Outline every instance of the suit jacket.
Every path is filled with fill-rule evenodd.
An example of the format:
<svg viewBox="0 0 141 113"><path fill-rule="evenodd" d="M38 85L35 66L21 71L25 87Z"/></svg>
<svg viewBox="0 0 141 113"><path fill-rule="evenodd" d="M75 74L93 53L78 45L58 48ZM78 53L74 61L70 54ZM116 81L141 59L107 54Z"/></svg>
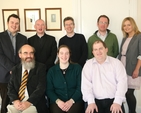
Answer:
<svg viewBox="0 0 141 113"><path fill-rule="evenodd" d="M14 66L18 63L20 62L19 56L18 55L18 51L22 45L26 44L27 42L27 37L26 37L23 35L19 33L17 33L16 38L16 55L14 55L14 51L12 43L9 35L7 31L3 31L5 32L1 32L0 35L0 83L8 83L9 79L10 79L10 75L9 73L13 66Z"/></svg>
<svg viewBox="0 0 141 113"><path fill-rule="evenodd" d="M126 68L125 66L127 74L131 76L132 76L134 70L136 66L138 60L137 57L140 56L141 56L141 34L139 34L137 35L132 37L132 38L128 46L126 53ZM121 53L122 51L122 47L124 43L127 38L128 37L124 38L123 38L120 49L119 59L121 60L121 55L122 57ZM139 70L139 76L141 76L141 67Z"/></svg>
<svg viewBox="0 0 141 113"><path fill-rule="evenodd" d="M33 36L28 39L28 43L35 48L36 52L35 53L35 60L42 63L46 65L47 70L54 65L54 62L56 58L57 50L57 45L55 39L55 37L45 34L41 38L37 36L37 34Z"/></svg>
<svg viewBox="0 0 141 113"><path fill-rule="evenodd" d="M28 100L26 101L28 101L34 105L35 106L36 106L38 113L47 113L47 109L45 96L46 82L46 69L45 65L37 62L35 63L35 67L29 71L28 79L27 84L27 89L29 96ZM22 66L23 65L19 64L15 66L12 70L11 78L8 84L8 95L10 99L10 102L13 102L15 100L19 100L18 96L18 92L20 87L22 76Z"/></svg>

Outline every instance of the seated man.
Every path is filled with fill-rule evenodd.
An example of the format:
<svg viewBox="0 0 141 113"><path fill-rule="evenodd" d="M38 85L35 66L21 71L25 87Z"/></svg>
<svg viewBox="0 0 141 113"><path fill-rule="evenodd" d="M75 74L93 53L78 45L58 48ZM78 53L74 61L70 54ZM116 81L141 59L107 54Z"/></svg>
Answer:
<svg viewBox="0 0 141 113"><path fill-rule="evenodd" d="M45 96L46 82L46 69L45 65L34 61L34 55L35 51L34 48L29 45L24 45L20 48L19 52L19 56L21 59L21 63L17 65L12 69L11 74L11 78L8 85L8 95L12 104L7 106L8 112L9 113L38 113L48 113L47 109Z"/></svg>
<svg viewBox="0 0 141 113"><path fill-rule="evenodd" d="M86 113L123 113L124 111L122 104L125 100L125 94L127 90L127 78L125 69L123 65L118 59L108 56L107 55L108 49L103 41L99 40L100 41L95 41L93 45L93 51L92 51L95 57L87 61L82 71L82 80L81 85L83 97L84 101L88 103L88 106L86 110Z"/></svg>

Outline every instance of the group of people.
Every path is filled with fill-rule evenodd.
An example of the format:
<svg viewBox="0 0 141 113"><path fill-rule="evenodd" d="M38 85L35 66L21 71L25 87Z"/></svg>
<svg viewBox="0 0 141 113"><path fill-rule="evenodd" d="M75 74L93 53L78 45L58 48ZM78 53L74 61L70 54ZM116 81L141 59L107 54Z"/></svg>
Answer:
<svg viewBox="0 0 141 113"><path fill-rule="evenodd" d="M74 32L75 25L73 17L66 17L63 22L66 35L59 40L58 49L57 48L57 44L54 36L49 35L45 33L46 25L42 19L38 19L35 23L36 34L29 38L19 33L20 19L17 15L11 14L7 20L8 29L0 34L0 93L2 100L1 113L66 113L125 113L123 104L127 101L129 113L136 113L136 99L134 93L135 89L140 89L141 77L141 34L133 18L131 17L126 17L123 21L121 27L123 34L123 38L120 49L116 35L109 31L108 26L111 20L105 15L100 15L97 21L98 30L89 38L87 43L83 34L79 34ZM54 63L57 55L58 58L55 65ZM46 107L48 103L49 107Z"/></svg>

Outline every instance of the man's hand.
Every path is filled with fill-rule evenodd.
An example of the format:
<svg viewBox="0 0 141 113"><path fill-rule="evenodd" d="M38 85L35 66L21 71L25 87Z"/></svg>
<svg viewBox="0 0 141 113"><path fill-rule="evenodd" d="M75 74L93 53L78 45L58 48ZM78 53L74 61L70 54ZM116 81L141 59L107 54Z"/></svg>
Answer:
<svg viewBox="0 0 141 113"><path fill-rule="evenodd" d="M90 104L89 104L85 112L86 113L94 113L94 111L95 109L97 113L98 111L98 109L96 104L94 103Z"/></svg>
<svg viewBox="0 0 141 113"><path fill-rule="evenodd" d="M18 110L20 110L21 104L20 100L15 100L13 103L14 107Z"/></svg>
<svg viewBox="0 0 141 113"><path fill-rule="evenodd" d="M23 111L32 105L31 104L31 103L27 101L22 101L24 102L21 102L20 110Z"/></svg>
<svg viewBox="0 0 141 113"><path fill-rule="evenodd" d="M113 103L110 108L111 113L123 113L120 105L119 104Z"/></svg>

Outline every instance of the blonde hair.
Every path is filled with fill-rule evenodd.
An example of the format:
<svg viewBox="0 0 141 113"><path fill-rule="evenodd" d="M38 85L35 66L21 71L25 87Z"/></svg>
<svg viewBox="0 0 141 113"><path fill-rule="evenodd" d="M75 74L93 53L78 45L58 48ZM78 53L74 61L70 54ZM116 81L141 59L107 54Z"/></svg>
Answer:
<svg viewBox="0 0 141 113"><path fill-rule="evenodd" d="M129 36L127 35L129 34L125 32L123 28L124 26L125 21L130 21L131 24L135 33L134 35L136 35L140 33L140 32L136 24L135 20L131 17L126 17L122 22L121 30L122 30L124 38L125 37Z"/></svg>

